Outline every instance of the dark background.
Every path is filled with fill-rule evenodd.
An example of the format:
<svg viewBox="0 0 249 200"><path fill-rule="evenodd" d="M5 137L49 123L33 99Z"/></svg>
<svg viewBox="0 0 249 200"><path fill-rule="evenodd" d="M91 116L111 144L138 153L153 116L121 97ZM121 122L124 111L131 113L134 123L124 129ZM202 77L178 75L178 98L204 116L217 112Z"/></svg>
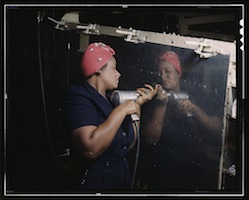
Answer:
<svg viewBox="0 0 249 200"><path fill-rule="evenodd" d="M67 164L67 157L58 158L69 146L61 115L61 99L66 86L80 81L79 62L82 53L78 52L79 46L79 33L68 31L62 32L54 29L54 24L46 18L49 16L59 21L65 12L79 10L81 23L96 23L102 25L127 28L131 27L135 29L157 32L161 32L181 34L180 23L179 19L184 15L185 19L191 16L203 16L229 13L234 16L234 20L215 23L206 23L189 26L189 30L194 30L203 32L203 37L228 41L237 40L239 27L238 22L241 12L238 7L173 7L169 8L161 7L130 7L125 9L118 7L83 7L75 8L61 7L28 7L10 6L7 10L5 31L6 35L6 68L6 83L8 98L6 107L7 111L5 118L7 126L6 141L6 149L3 153L6 160L7 193L54 193L54 191L66 191L70 180L70 169ZM71 42L71 49L67 49L67 42Z"/></svg>

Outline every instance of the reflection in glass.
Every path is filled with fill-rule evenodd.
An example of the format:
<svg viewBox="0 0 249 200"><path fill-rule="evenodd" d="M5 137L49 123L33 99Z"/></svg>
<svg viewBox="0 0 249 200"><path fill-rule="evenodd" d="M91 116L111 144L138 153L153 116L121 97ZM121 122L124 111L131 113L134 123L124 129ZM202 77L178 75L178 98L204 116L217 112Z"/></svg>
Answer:
<svg viewBox="0 0 249 200"><path fill-rule="evenodd" d="M195 62L191 69L184 69L184 63L180 61L180 55L186 55L183 50L177 54L173 51L167 51L160 56L155 68L157 78L155 78L156 82L161 84L157 97L143 108L143 117L141 131L144 139L143 143L139 170L138 187L156 190L179 191L213 190L217 189L220 150L221 146L221 138L226 76L226 66L228 66L228 58L222 56L218 56L205 60L200 60L197 55L190 54ZM170 96L166 94L174 94Z"/></svg>
<svg viewBox="0 0 249 200"><path fill-rule="evenodd" d="M193 50L178 48L162 45L143 43L145 44L137 44L125 43L119 39L114 40L110 38L103 37L101 41L105 42L113 46L120 53L116 55L118 64L118 68L122 75L119 85L120 89L131 90L144 85L144 83L156 84L160 84L159 92L152 101L149 102L142 107L141 126L140 130L142 140L139 160L136 177L135 190L148 190L168 192L180 191L217 190L218 186L219 164L220 160L222 124L229 56L223 55L219 55L208 58L201 58Z"/></svg>

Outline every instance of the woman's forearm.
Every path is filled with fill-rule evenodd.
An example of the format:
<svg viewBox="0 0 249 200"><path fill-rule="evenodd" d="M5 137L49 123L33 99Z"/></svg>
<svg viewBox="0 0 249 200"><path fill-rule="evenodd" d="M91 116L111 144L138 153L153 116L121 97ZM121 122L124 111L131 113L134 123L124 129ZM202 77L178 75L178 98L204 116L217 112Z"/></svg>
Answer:
<svg viewBox="0 0 249 200"><path fill-rule="evenodd" d="M222 130L222 123L221 119L217 118L219 117L213 116L208 116L203 110L196 106L194 110L192 111L195 113L193 113L200 122L207 128L212 131L218 132Z"/></svg>
<svg viewBox="0 0 249 200"><path fill-rule="evenodd" d="M143 129L143 133L146 137L149 142L153 143L158 142L159 138L160 139L163 127L164 121L164 116L167 108L166 104L164 105L156 106L153 112L152 116L149 121L145 124Z"/></svg>

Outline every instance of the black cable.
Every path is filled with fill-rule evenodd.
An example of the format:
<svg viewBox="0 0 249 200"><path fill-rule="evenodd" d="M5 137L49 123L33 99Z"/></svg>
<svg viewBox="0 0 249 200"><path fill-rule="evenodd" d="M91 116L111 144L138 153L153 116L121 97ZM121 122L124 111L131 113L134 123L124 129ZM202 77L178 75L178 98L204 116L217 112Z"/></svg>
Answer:
<svg viewBox="0 0 249 200"><path fill-rule="evenodd" d="M195 123L193 119L193 116L188 116L188 117L190 120L192 124L194 129L195 135L197 137L197 141L199 150L198 153L199 151L199 162L203 161L202 160L201 152L201 148L200 139L201 139L198 133L198 131Z"/></svg>
<svg viewBox="0 0 249 200"><path fill-rule="evenodd" d="M140 148L140 134L139 130L138 121L134 121L137 133L137 146L135 160L134 169L133 176L132 180L131 189L133 189L135 181L137 169L139 156Z"/></svg>
<svg viewBox="0 0 249 200"><path fill-rule="evenodd" d="M67 54L67 60L66 75L66 80L67 86L68 86L70 82L70 77L69 79L70 75L70 57L71 45L70 40L71 42L71 34L69 30L68 37L68 39L67 46L68 44L67 49L68 49Z"/></svg>
<svg viewBox="0 0 249 200"><path fill-rule="evenodd" d="M40 13L38 13L37 19L38 27L37 25L37 30L38 48L38 54L39 68L40 82L41 90L42 102L44 114L45 126L48 140L51 153L52 153L53 160L56 165L57 161L56 163L56 157L55 155L53 146L51 140L49 128L48 119L47 115L46 104L44 88L43 76L42 63L41 46L41 36L40 31L41 33L40 26L40 22L42 21L42 17Z"/></svg>
<svg viewBox="0 0 249 200"><path fill-rule="evenodd" d="M188 117L190 120L194 128L195 134L198 139L199 137L199 135L194 121L192 117L193 116L188 116Z"/></svg>

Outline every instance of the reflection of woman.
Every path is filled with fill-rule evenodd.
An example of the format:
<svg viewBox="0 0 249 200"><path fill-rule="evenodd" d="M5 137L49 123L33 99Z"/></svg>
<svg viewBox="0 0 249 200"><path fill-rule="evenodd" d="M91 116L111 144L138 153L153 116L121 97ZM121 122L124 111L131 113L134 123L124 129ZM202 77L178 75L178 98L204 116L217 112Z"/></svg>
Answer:
<svg viewBox="0 0 249 200"><path fill-rule="evenodd" d="M68 91L65 100L65 116L68 127L78 158L76 158L76 165L79 170L75 169L76 183L77 189L103 190L108 189L130 189L131 175L126 158L129 150L134 146L136 139L136 132L130 118L126 116L136 113L140 117L140 106L152 98L157 91L152 86L145 84L146 88L140 88L136 90L140 95L136 102L129 100L114 108L108 98L108 92L118 87L120 75L116 68L116 61L114 57L115 52L112 48L102 43L93 43L88 46L82 58L82 69L85 79L80 86L71 86Z"/></svg>
<svg viewBox="0 0 249 200"><path fill-rule="evenodd" d="M206 162L202 160L205 159L204 146L201 146L203 137L201 134L199 130L206 130L201 132L210 133L220 133L222 127L221 120L215 116L209 116L199 107L188 99L173 102L169 100L167 93L170 91L176 92L180 92L180 80L182 73L180 62L176 53L170 51L165 53L161 56L157 65L158 74L161 80L161 84L158 90L156 98L146 110L148 114L143 124L143 133L151 144L154 144L153 148L149 146L144 149L146 156L151 155L148 159L150 163L144 164L145 168L141 167L141 170L149 170L155 173L150 174L152 178L148 178L148 182L154 187L164 189L197 189L201 187L200 180L201 182L202 173L207 173L203 169L208 166L201 166ZM191 113L192 117L188 117L187 113ZM148 166L152 166L150 170Z"/></svg>

